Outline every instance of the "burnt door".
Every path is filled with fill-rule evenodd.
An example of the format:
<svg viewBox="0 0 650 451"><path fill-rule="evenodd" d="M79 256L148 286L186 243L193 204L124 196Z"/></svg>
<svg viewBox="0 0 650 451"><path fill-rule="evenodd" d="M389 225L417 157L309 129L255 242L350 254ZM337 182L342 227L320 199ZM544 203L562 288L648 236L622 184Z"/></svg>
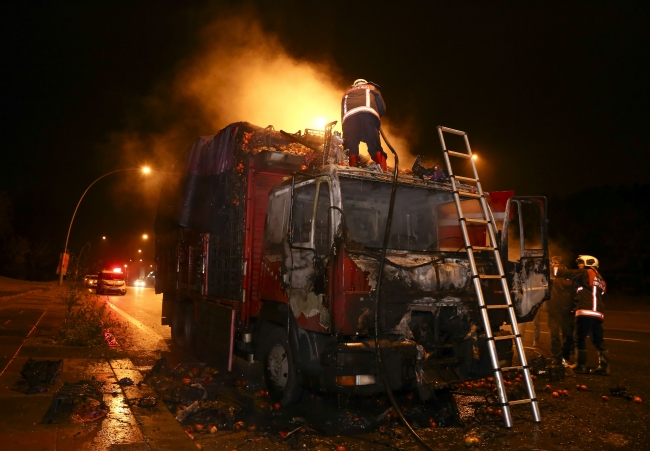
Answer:
<svg viewBox="0 0 650 451"><path fill-rule="evenodd" d="M542 304L548 297L550 292L549 283L550 278L547 233L547 217L546 198L541 196L527 197L513 197L508 200L502 231L500 251L510 290L511 299L515 307L518 322L528 322L533 320L536 313Z"/></svg>
<svg viewBox="0 0 650 451"><path fill-rule="evenodd" d="M327 178L322 177L297 184L293 189L289 240L284 247L283 258L283 270L286 275L285 281L288 285L287 293L291 309L298 323L302 328L319 332L328 332L330 328L330 320L329 303L327 295L327 280L329 257L332 243L331 228L331 218L332 214L330 188Z"/></svg>

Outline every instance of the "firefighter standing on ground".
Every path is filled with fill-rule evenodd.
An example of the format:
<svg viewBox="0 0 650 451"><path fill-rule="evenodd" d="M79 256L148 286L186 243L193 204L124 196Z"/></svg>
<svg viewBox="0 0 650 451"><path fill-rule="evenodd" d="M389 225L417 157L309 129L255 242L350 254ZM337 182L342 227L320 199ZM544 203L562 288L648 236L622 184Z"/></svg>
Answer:
<svg viewBox="0 0 650 451"><path fill-rule="evenodd" d="M385 104L377 85L362 79L357 79L343 97L341 106L342 128L345 148L349 150L349 167L356 167L359 160L359 144L362 140L367 144L369 155L385 172L387 155L381 145L379 131L382 117L386 112Z"/></svg>
<svg viewBox="0 0 650 451"><path fill-rule="evenodd" d="M577 361L576 372L604 375L610 375L609 360L609 355L604 342L602 325L604 318L604 305L603 298L606 288L606 283L598 271L598 261L594 256L580 255L576 261L578 265L578 269L573 270L561 268L557 265L553 265L556 277L571 279L577 286L576 293L575 328L575 336L577 351ZM599 353L599 366L589 371L586 366L587 357L586 336L590 336L592 343Z"/></svg>
<svg viewBox="0 0 650 451"><path fill-rule="evenodd" d="M574 316L573 312L574 304L574 294L573 283L567 279L552 276L553 280L551 290L551 297L545 304L546 311L548 315L548 328L550 336L551 353L554 364L569 366L572 364L571 360L574 344ZM552 257L552 263L554 267L566 269L561 263L561 257Z"/></svg>

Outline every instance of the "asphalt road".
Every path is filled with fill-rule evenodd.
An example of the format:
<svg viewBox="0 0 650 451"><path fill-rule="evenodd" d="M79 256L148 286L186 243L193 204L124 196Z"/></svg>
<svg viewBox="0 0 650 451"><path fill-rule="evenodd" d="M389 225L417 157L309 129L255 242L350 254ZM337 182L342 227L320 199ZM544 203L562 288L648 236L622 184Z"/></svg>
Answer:
<svg viewBox="0 0 650 451"><path fill-rule="evenodd" d="M611 356L613 371L629 370L633 368L642 372L650 371L650 312L607 311L605 315L604 329L605 341ZM541 312L541 333L539 349L547 356L549 356L550 342L545 312ZM524 325L525 329L524 344L532 350L533 322ZM589 353L588 366L597 366L597 353L588 340L588 349Z"/></svg>
<svg viewBox="0 0 650 451"><path fill-rule="evenodd" d="M580 376L575 380L568 379L563 385L571 389L576 382L589 384L590 392L573 392L570 399L558 402L543 390L545 382L538 381L537 390L542 409L542 424L532 424L523 410L512 431L504 432L493 427L466 422L463 428L420 429L426 440L440 449L464 449L463 435L481 430L485 441L492 440L491 445L516 449L580 449L590 440L590 449L644 449L648 442L648 409L646 404L650 396L647 388L650 384L650 314L646 312L626 312L608 311L605 322L605 334L612 361L612 378ZM169 327L160 325L161 295L155 295L153 288L129 288L126 296L104 296L113 310L133 331L134 341L126 347L132 361L143 370L161 356L165 356L170 364L196 361L193 357L173 345ZM48 296L33 295L29 297L0 300L0 360L4 355L5 365L15 355L26 335L38 325L44 310L48 308ZM319 449L333 449L333 444L345 443L348 450L366 450L382 448L418 449L401 425L392 422L385 433L377 432L327 435L319 434L311 436L311 446L320 442ZM237 448L244 451L257 449L250 433L226 431L213 435L201 435L205 450ZM617 398L604 405L599 397L610 387L622 383L643 397L645 403L641 406ZM350 412L339 412L324 401L314 401L310 399L306 404L304 416L317 411L323 412L323 423L339 416L339 424L352 421L344 416ZM545 314L541 315L541 347L532 348L532 322L526 325L525 345L532 353L539 352L548 355L549 342ZM265 439L264 445L272 445L274 449L291 449L287 441L278 441L277 432ZM595 366L598 357L590 344L589 365ZM246 369L246 364L240 362L237 372ZM410 402L402 399L400 405ZM364 417L360 407L358 413Z"/></svg>
<svg viewBox="0 0 650 451"><path fill-rule="evenodd" d="M617 370L634 368L644 372L650 370L650 312L607 311L604 325L606 342L612 358L612 367ZM144 341L159 343L159 348L169 353L176 360L190 358L181 350L175 349L171 340L171 329L167 326L161 326L160 321L162 302L162 295L156 295L153 288L138 288L130 287L125 296L107 296L109 303L120 316L133 327L137 329L148 339ZM541 311L541 345L538 349L548 356L550 344L546 321L546 313ZM524 324L526 330L524 341L525 346L532 349L533 323ZM597 355L592 346L588 343L589 355L589 364L595 366L597 362Z"/></svg>
<svg viewBox="0 0 650 451"><path fill-rule="evenodd" d="M492 437L492 445L511 446L515 449L535 445L539 449L581 449L586 440L596 440L591 443L592 449L623 449L646 442L647 430L636 427L636 432L628 431L635 421L645 422L624 404L617 405L618 412L613 409L600 412L600 393L607 393L608 387L620 384L647 398L646 388L650 385L650 312L608 311L604 323L606 341L611 356L612 378L581 376L574 380L567 379L564 385L570 387L578 381L589 385L591 393L583 401L577 398L582 395L575 393L574 405L557 410L549 393L543 393L542 387L545 382L538 384L537 391L542 400L542 425L535 425L521 416L513 429L512 436ZM123 297L109 297L109 302L120 316L148 338L134 348L147 346L164 352L142 353L144 366L153 355L164 355L172 362L188 362L194 358L172 344L169 327L160 325L161 302L162 296L155 294L153 288L132 289ZM387 441L398 439L400 449L419 449L402 429L397 435L343 431L337 437L348 445L348 449L362 450L377 449L373 443L386 447ZM462 432L453 429L437 432L424 429L428 442L436 442L440 449L462 449L462 435L479 429L472 429L471 420ZM532 356L539 352L549 357L550 345L546 322L546 314L541 312L541 343L537 348L532 348L533 324L527 323L524 344ZM248 449L245 437L218 434L213 441L204 441L205 449ZM581 437L582 432L586 432L584 421L591 415L598 415L602 423L599 430ZM334 417L343 414L322 402L309 408L330 412L323 416L323 421L329 421L325 416ZM589 366L596 366L598 361L595 349L589 342ZM568 429L583 430L572 439L564 437ZM248 368L242 360L235 370L241 374ZM290 449L285 442L276 443L273 449ZM533 438L533 443L527 438L528 434ZM625 419L624 412L632 416ZM321 449L331 449L330 445Z"/></svg>

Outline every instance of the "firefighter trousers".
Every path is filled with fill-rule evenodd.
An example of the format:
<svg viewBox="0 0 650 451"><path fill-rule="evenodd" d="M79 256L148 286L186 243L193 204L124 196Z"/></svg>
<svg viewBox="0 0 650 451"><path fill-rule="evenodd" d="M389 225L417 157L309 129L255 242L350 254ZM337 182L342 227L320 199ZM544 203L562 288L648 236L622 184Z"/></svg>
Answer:
<svg viewBox="0 0 650 451"><path fill-rule="evenodd" d="M582 351L586 351L586 338L589 336L594 347L599 351L599 355L603 352L607 350L604 342L602 325L603 321L597 318L585 316L576 316L575 321L575 339L578 352Z"/></svg>
<svg viewBox="0 0 650 451"><path fill-rule="evenodd" d="M358 113L348 117L342 125L344 143L344 147L349 150L350 155L359 155L359 143L363 141L367 144L369 156L373 157L377 152L381 152L386 159L387 156L382 147L379 133L380 121L377 117L369 113Z"/></svg>
<svg viewBox="0 0 650 451"><path fill-rule="evenodd" d="M574 315L569 311L561 313L548 312L548 318L547 323L550 336L550 345L552 358L559 363L563 358L568 361L571 360L574 346Z"/></svg>

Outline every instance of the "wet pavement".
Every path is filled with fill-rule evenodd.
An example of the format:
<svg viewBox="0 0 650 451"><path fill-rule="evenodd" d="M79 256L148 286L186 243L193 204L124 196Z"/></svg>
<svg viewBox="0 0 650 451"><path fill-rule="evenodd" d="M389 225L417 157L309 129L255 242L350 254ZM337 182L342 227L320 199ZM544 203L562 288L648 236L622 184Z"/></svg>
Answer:
<svg viewBox="0 0 650 451"><path fill-rule="evenodd" d="M0 404L0 450L224 450L307 449L318 450L423 449L400 423L385 396L351 397L344 409L336 396L313 392L299 405L278 408L266 393L258 365L247 365L239 360L233 373L195 361L148 325L145 314L124 300L117 307L130 321L133 339L117 348L102 346L93 348L60 346L51 341L63 318L63 305L56 299L57 287L36 290L19 296L13 289L11 298L0 298ZM504 429L489 380L458 387L435 403L420 403L416 392L397 395L399 408L425 442L436 450L483 449L540 450L623 450L646 449L649 445L650 355L646 336L615 335L620 342L611 342L614 367L612 377L578 375L551 382L543 373L534 381L543 423L534 424L528 405L513 407L514 428ZM54 396L65 385L90 380L100 390L106 413L94 421L76 422L72 406L61 406L51 424L46 421ZM52 361L63 360L63 371L55 385L41 384L49 391L26 396L27 386L20 373L29 358ZM159 357L166 357L165 368L144 380ZM201 394L187 392L194 383L205 389L206 399ZM201 405L192 413L178 416L196 401ZM118 384L127 377L133 385ZM634 395L641 397L642 403L634 402ZM540 354L530 349L530 358ZM90 410L80 416L97 414Z"/></svg>

